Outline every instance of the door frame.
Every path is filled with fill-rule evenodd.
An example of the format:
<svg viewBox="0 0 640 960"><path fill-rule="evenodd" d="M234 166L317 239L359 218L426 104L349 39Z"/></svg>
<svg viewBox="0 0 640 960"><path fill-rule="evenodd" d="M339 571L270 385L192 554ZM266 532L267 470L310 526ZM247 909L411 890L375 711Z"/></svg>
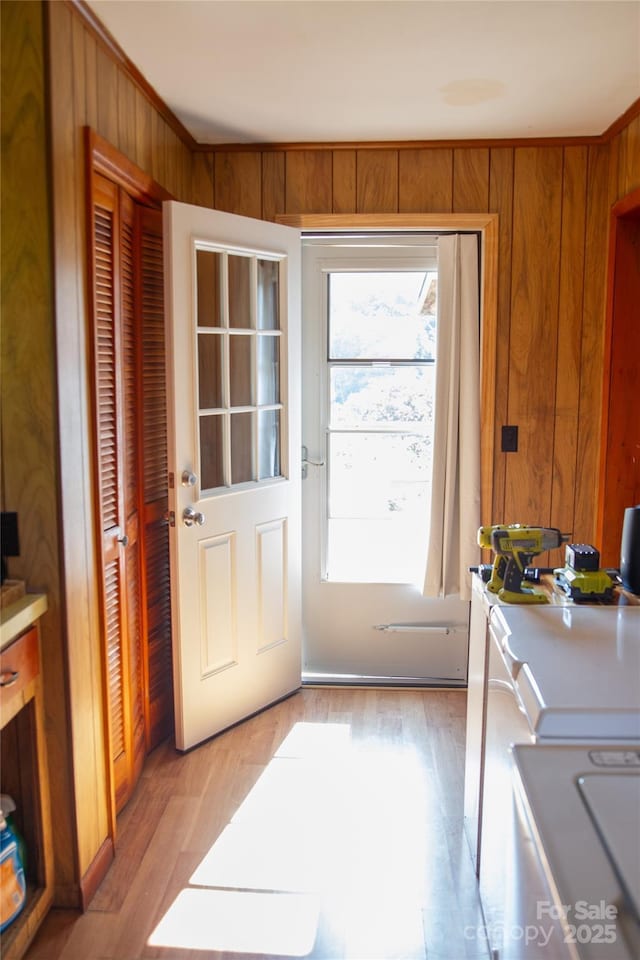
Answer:
<svg viewBox="0 0 640 960"><path fill-rule="evenodd" d="M596 539L601 549L603 564L615 567L619 564L619 551L623 519L616 520L611 518L611 511L621 505L612 501L611 472L619 463L612 464L608 452L610 425L613 418L611 407L617 396L613 362L614 346L614 336L620 336L620 303L616 304L616 274L619 258L620 244L627 243L622 224L629 219L640 220L640 188L636 188L612 206L610 210L607 271L601 415L600 456L597 497ZM630 359L634 353L630 351L627 355ZM616 319L618 319L618 330L616 330Z"/></svg>
<svg viewBox="0 0 640 960"><path fill-rule="evenodd" d="M497 332L498 306L498 214L487 213L471 214L309 214L276 216L276 222L305 231L347 232L355 230L378 231L465 231L478 233L481 239L480 251L481 261L480 291L481 350L480 393L482 398L481 413L481 521L482 525L492 523L494 474Z"/></svg>

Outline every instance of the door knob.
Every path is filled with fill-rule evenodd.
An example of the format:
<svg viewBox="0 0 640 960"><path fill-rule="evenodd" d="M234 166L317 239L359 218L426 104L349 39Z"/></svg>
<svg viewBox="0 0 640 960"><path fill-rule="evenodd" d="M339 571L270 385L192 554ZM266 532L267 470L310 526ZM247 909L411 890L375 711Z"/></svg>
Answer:
<svg viewBox="0 0 640 960"><path fill-rule="evenodd" d="M126 534L119 537L117 537L117 541L122 544L125 548L127 547L129 543L129 539L127 535Z"/></svg>
<svg viewBox="0 0 640 960"><path fill-rule="evenodd" d="M201 526L205 523L205 517L203 513L195 510L192 506L187 506L183 512L183 522L185 526L189 527L194 525Z"/></svg>
<svg viewBox="0 0 640 960"><path fill-rule="evenodd" d="M188 487L193 486L197 483L197 478L195 474L188 470L183 470L181 477L181 482L183 486Z"/></svg>

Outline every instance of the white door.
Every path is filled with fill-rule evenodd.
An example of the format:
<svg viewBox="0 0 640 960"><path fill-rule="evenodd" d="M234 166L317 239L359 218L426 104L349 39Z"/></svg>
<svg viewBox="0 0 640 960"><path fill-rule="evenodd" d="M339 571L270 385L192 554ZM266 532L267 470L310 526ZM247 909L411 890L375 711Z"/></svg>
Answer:
<svg viewBox="0 0 640 960"><path fill-rule="evenodd" d="M170 201L164 205L168 366L170 507L175 525L171 531L174 678L177 748L183 750L232 725L301 686L300 539L300 236L297 230Z"/></svg>
<svg viewBox="0 0 640 960"><path fill-rule="evenodd" d="M434 237L402 236L316 237L303 239L303 452L303 556L304 679L321 681L458 684L466 683L469 604L456 598L428 599L422 595L427 546L431 472L437 278L437 242Z"/></svg>

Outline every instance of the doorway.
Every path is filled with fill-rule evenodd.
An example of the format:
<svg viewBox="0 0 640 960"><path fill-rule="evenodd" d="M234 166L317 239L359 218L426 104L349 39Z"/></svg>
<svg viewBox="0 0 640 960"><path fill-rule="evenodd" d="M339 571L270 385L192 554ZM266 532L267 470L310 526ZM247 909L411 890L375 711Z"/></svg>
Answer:
<svg viewBox="0 0 640 960"><path fill-rule="evenodd" d="M308 682L450 685L466 683L468 631L468 603L456 597L432 599L423 596L431 480L436 349L437 234L379 233L306 236L303 240L303 604L304 646L303 679Z"/></svg>
<svg viewBox="0 0 640 960"><path fill-rule="evenodd" d="M622 527L625 508L640 503L640 392L637 385L640 368L640 325L636 316L640 299L640 189L633 192L612 207L610 223L607 304L607 323L605 337L604 379L599 502L597 533L603 567L619 567Z"/></svg>

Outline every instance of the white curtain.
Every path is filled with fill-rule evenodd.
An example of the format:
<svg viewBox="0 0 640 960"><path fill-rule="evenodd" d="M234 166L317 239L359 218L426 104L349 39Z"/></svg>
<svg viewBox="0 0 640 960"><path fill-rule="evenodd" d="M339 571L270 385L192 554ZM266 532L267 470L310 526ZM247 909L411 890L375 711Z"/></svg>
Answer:
<svg viewBox="0 0 640 960"><path fill-rule="evenodd" d="M450 235L440 237L438 253L438 297L433 469L429 540L424 589L424 596L437 597L459 595L462 600L470 600L471 580L468 567L479 562L480 552L477 543L477 533L480 522L480 331L479 304L478 243L476 235Z"/></svg>

